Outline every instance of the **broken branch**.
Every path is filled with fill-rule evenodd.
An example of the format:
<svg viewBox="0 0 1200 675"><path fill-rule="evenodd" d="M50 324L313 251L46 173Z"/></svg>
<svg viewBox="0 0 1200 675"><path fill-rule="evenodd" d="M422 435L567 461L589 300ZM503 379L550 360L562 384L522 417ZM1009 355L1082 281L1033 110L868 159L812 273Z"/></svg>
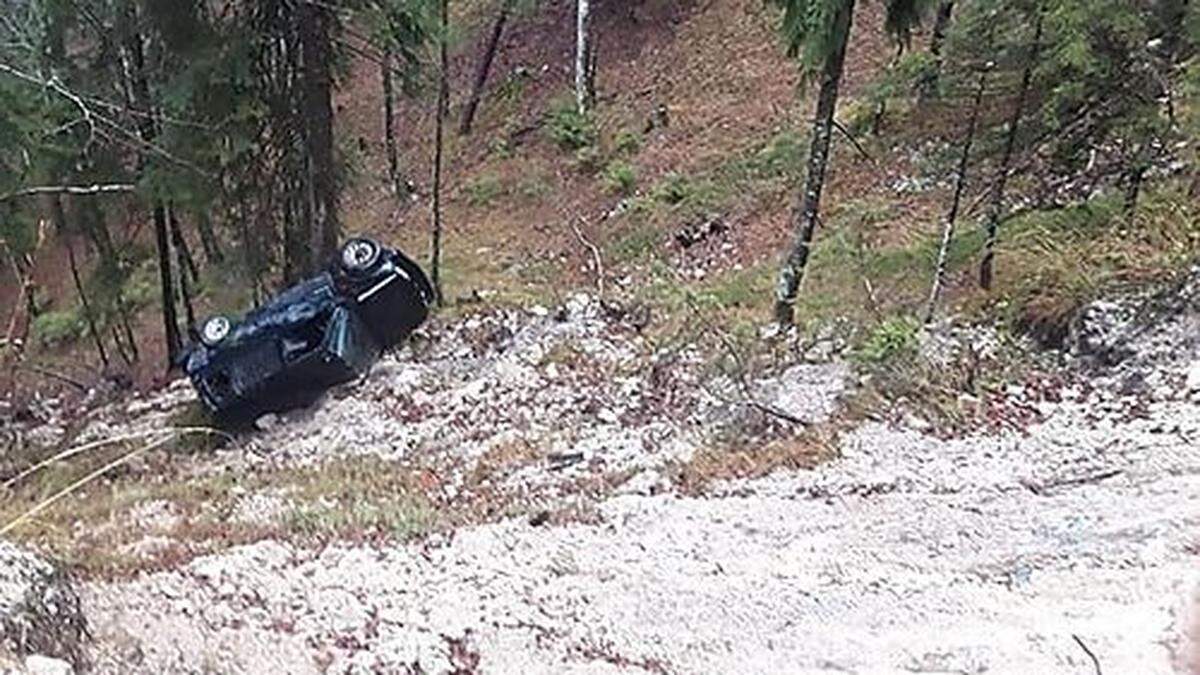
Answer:
<svg viewBox="0 0 1200 675"><path fill-rule="evenodd" d="M584 236L580 228L575 220L569 220L571 226L577 238L591 253L593 258L596 275L596 282L598 294L602 299L604 295L604 271L600 251L598 247ZM583 220L580 216L579 220Z"/></svg>
<svg viewBox="0 0 1200 675"><path fill-rule="evenodd" d="M0 202L7 201L18 197L48 194L92 195L110 193L131 193L135 191L135 186L131 184L94 184L90 186L73 186L69 185L49 186L36 186L19 190L0 196Z"/></svg>

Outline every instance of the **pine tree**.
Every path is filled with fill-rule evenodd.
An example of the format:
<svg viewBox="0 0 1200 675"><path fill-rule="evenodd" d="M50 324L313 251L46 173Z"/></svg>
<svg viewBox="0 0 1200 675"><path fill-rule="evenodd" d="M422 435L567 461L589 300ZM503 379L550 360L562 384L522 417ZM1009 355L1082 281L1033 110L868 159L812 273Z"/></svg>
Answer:
<svg viewBox="0 0 1200 675"><path fill-rule="evenodd" d="M810 256L811 246L819 220L820 202L829 160L835 113L851 30L855 0L776 0L783 9L782 31L789 56L798 57L804 77L820 76L816 112L812 124L806 177L794 207L791 221L794 239L781 266L775 290L774 316L778 323L785 326L793 324L796 298ZM932 3L927 0L889 0L887 4L886 30L899 39L905 39Z"/></svg>

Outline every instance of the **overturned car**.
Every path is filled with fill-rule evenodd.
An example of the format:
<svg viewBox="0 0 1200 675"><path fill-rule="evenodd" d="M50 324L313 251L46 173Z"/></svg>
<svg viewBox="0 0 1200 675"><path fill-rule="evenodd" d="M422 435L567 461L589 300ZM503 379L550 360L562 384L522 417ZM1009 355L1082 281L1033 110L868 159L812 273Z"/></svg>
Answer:
<svg viewBox="0 0 1200 675"><path fill-rule="evenodd" d="M199 328L199 340L187 348L180 359L203 404L220 419L245 420L267 412L284 410L311 402L326 388L364 374L386 349L399 345L426 319L435 297L431 282L418 265L400 251L385 247L370 238L353 238L343 245L337 260L320 274L290 287L240 319L217 315L206 320Z"/></svg>

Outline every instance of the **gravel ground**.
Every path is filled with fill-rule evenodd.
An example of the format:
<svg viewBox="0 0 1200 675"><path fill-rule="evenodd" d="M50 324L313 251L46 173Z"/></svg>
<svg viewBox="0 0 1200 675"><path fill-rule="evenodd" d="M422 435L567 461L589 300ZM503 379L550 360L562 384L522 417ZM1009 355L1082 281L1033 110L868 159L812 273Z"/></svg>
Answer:
<svg viewBox="0 0 1200 675"><path fill-rule="evenodd" d="M436 461L451 492L497 448L520 439L533 453L500 475L501 487L536 500L570 499L573 481L590 476L628 477L579 520L541 524L524 516L433 535L417 543L336 544L317 549L282 540L259 541L126 581L83 583L79 593L96 644L91 655L99 672L462 672L1091 673L1143 673L1200 672L1200 279L1199 272L1173 303L1146 316L1119 302L1100 303L1077 330L1076 355L1046 386L1008 388L1006 405L1038 423L951 439L913 415L863 424L841 436L839 458L812 470L718 484L701 496L681 496L666 478L669 466L731 431L777 437L788 429L737 401L740 388L712 376L697 353L657 351L638 331L585 295L560 308L501 311L432 328L415 349L385 360L364 382L338 389L313 409L262 419L258 429L217 452L187 457L194 472L309 464L367 454L400 461ZM797 365L747 384L757 401L811 421L833 415L850 373L835 360ZM97 414L81 438L162 426L193 396L184 385ZM244 496L232 519L270 523L290 507L286 485ZM967 341L984 352L995 340L986 330L935 334L930 359L948 358ZM147 502L134 515L156 533L178 516L170 503Z"/></svg>
<svg viewBox="0 0 1200 675"><path fill-rule="evenodd" d="M1189 613L1200 609L1200 463L1200 358L1195 307L1127 340L1133 356L1098 371L1070 370L1053 402L1032 395L1025 405L1038 408L1044 420L1024 430L939 440L922 425L864 424L843 438L841 458L811 471L725 484L704 498L629 488L597 505L598 518L556 526L534 526L525 518L466 528L416 544L310 549L268 540L125 582L87 586L83 599L98 640L97 661L100 672L504 672L1089 673L1096 659L1106 674L1187 672ZM461 410L462 387L500 390L490 414L553 427L539 412L539 392L553 386L542 362L536 379L520 365L525 328L517 327L498 361L466 362L452 392L430 392L440 409ZM653 483L664 457L641 457L624 445L601 442L633 427L635 403L607 414L573 440L642 470L629 484ZM798 406L816 416L826 414L842 385L826 371L797 371L760 384L758 390L786 403L802 382L831 390ZM594 352L620 355L625 343L600 346L602 335L564 331L576 345L594 337ZM256 442L299 437L305 420ZM323 444L298 444L301 458ZM612 388L588 393L604 403ZM444 363L471 358L449 351ZM446 452L466 437L444 442Z"/></svg>

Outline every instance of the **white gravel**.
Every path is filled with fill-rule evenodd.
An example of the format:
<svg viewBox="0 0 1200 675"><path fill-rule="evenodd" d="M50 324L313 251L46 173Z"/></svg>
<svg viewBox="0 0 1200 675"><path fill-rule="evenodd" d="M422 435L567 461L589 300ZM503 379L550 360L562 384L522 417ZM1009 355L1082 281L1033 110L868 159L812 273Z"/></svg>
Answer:
<svg viewBox="0 0 1200 675"><path fill-rule="evenodd" d="M99 672L472 672L529 673L655 672L926 673L1091 673L1093 653L1106 673L1180 673L1200 655L1200 625L1188 629L1189 614L1200 616L1200 411L1189 379L1200 361L1196 306L1125 342L1135 357L1084 377L1065 373L1062 401L1027 400L1045 420L1026 428L944 441L918 429L869 422L843 438L840 458L813 471L724 484L705 498L682 497L661 479L664 463L688 453L714 420L735 420L696 385L697 367L671 368L677 382L662 395L656 356L576 302L573 320L558 321L552 311L456 324L420 358L383 367L355 395L339 394L317 411L288 416L252 442L290 461L308 461L368 448L385 456L434 453L480 456L497 438L546 437L550 448L581 451L631 470L634 476L586 522L534 527L526 518L467 528L413 545L335 545L317 550L270 540L195 560L182 568L85 588L84 603L96 637ZM799 370L754 384L753 391L772 404L806 415L826 416L843 385L845 370ZM581 348L587 367L542 357L563 343ZM551 472L528 468L509 479L535 485ZM401 424L379 420L401 402ZM657 423L658 445L643 443Z"/></svg>

